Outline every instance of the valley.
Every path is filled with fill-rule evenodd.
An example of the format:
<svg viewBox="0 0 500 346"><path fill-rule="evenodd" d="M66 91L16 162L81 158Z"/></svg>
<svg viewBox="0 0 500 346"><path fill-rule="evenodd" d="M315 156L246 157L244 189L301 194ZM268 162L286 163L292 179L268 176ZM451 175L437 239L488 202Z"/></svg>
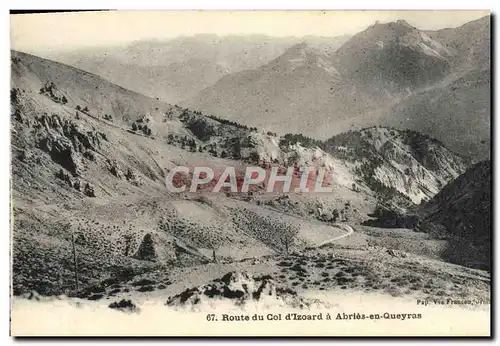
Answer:
<svg viewBox="0 0 500 346"><path fill-rule="evenodd" d="M185 37L181 49L172 42L138 43L105 58L93 52L65 57L73 66L11 49L11 108L12 292L19 307L28 302L85 305L133 314L158 302L173 310L194 310L226 304L236 307L258 306L296 309L327 308L339 303L335 297L375 296L387 302L490 300L491 257L490 68L484 58L489 52L489 39L478 40L470 58L459 56L465 32L484 33L490 21L486 17L461 27L433 32L420 30L403 21L374 24L360 33L332 40L310 37L304 43L289 38L252 40L231 47L229 39ZM218 178L227 167L234 167L236 184L242 186L247 168L254 167L266 172L266 179L243 192L224 188L214 193L215 179L190 190L194 167L209 167ZM291 186L297 187L304 167L311 167L308 183L317 182L320 169L329 173L325 183L332 192L282 192L283 181L267 192L270 172L292 169ZM165 62L198 49L209 61L186 61L173 72L165 72ZM185 75L185 83L161 99L157 83L175 80ZM175 174L175 183L187 186L183 192L173 192L167 184L169 173L181 166L189 168L189 173ZM155 82L147 83L148 72L139 72L132 59L147 70L161 66ZM454 308L486 313L489 304ZM103 71L119 60L121 67L105 76ZM234 58L244 51L250 55L245 62ZM237 53L222 55L223 48Z"/></svg>

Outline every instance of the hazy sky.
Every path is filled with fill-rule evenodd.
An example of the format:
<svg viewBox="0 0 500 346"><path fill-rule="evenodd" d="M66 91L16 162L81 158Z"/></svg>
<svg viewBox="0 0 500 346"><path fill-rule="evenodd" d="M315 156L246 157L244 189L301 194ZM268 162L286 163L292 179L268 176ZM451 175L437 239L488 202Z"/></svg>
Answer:
<svg viewBox="0 0 500 346"><path fill-rule="evenodd" d="M329 36L336 36L355 33L365 29L376 21L387 22L402 19L419 28L432 30L448 27L455 27L489 14L488 11L314 11L142 11L115 11L111 12L100 12L45 14L11 15L11 44L13 49L31 52L53 50L71 50L76 48L92 46L122 44L137 40L152 38L160 39L186 35L209 33L222 36L234 34L262 34L272 36L304 36L308 35Z"/></svg>

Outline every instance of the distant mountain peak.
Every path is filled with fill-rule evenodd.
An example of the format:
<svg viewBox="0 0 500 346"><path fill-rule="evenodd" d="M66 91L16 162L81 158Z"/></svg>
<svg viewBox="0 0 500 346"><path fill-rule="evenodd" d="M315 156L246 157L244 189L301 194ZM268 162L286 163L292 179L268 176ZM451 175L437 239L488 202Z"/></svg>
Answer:
<svg viewBox="0 0 500 346"><path fill-rule="evenodd" d="M419 31L416 27L414 27L404 20L398 20L392 22L382 23L377 21L373 24L363 31L362 31L353 37L372 39L373 38L377 38L385 41L389 41L412 32Z"/></svg>
<svg viewBox="0 0 500 346"><path fill-rule="evenodd" d="M401 20L398 20L394 23L401 25L411 28L415 28L412 26L405 20L399 19Z"/></svg>
<svg viewBox="0 0 500 346"><path fill-rule="evenodd" d="M388 23L376 23L365 30L357 34L345 44L335 53L338 63L338 69L350 78L356 79L361 86L372 85L380 89L381 83L385 89L393 91L412 90L433 83L447 74L451 68L448 59L450 52L438 42L430 38L422 31L412 26L403 19Z"/></svg>
<svg viewBox="0 0 500 346"><path fill-rule="evenodd" d="M334 65L330 54L315 48L304 42L301 42L289 48L283 55L273 61L268 65L273 67L278 66L289 71L293 71L302 68L306 68L325 72L330 77L338 77L339 73Z"/></svg>

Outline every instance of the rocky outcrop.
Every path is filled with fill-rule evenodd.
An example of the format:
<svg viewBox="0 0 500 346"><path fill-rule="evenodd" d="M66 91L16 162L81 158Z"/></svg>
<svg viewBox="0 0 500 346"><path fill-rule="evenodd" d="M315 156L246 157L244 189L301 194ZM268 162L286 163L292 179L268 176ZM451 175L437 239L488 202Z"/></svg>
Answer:
<svg viewBox="0 0 500 346"><path fill-rule="evenodd" d="M94 153L101 145L101 140L105 140L105 136L95 130L85 131L72 121L67 119L62 119L58 114L47 115L45 114L40 117L35 117L36 141L37 147L48 153L51 157L53 161L59 164L73 174L73 176L80 176L82 168L82 160L85 158L94 161L95 157Z"/></svg>
<svg viewBox="0 0 500 346"><path fill-rule="evenodd" d="M80 176L82 168L81 159L77 154L70 140L66 138L58 136L54 136L50 134L41 138L40 138L37 144L38 147L49 154L52 160L60 165L70 172L71 172L73 176Z"/></svg>
<svg viewBox="0 0 500 346"><path fill-rule="evenodd" d="M365 30L355 35L334 53L340 73L344 76L355 81L360 88L376 86L377 91L384 90L400 92L408 88L413 89L435 82L446 75L452 69L448 58L450 54L447 49L438 42L431 39L423 32L402 20L388 23L376 23Z"/></svg>
<svg viewBox="0 0 500 346"><path fill-rule="evenodd" d="M46 82L42 88L40 90L40 94L46 95L47 96L55 102L65 105L68 101L65 95L64 95L57 89L56 85L52 82Z"/></svg>
<svg viewBox="0 0 500 346"><path fill-rule="evenodd" d="M83 192L86 196L91 197L96 197L96 195L93 187L88 182L84 185L82 181L78 178L75 178L71 176L68 172L61 168L56 174L56 177L62 180L67 183L70 187L74 188L75 190Z"/></svg>
<svg viewBox="0 0 500 346"><path fill-rule="evenodd" d="M172 297L167 300L167 305L176 307L185 306L194 306L206 302L221 300L226 300L240 306L252 302L258 302L276 304L296 308L308 308L315 304L322 305L320 301L306 299L298 296L296 292L287 288L278 287L271 276L254 277L245 272L230 272L222 277L202 286L188 289L181 293Z"/></svg>
<svg viewBox="0 0 500 346"><path fill-rule="evenodd" d="M139 186L143 183L141 179L132 168L128 168L126 174L125 172L125 177L132 185Z"/></svg>
<svg viewBox="0 0 500 346"><path fill-rule="evenodd" d="M124 175L116 160L107 159L107 163L109 172L116 177L120 179L122 179Z"/></svg>
<svg viewBox="0 0 500 346"><path fill-rule="evenodd" d="M406 258L407 256L408 255L404 252L392 249L389 249L386 251L390 256L398 258Z"/></svg>

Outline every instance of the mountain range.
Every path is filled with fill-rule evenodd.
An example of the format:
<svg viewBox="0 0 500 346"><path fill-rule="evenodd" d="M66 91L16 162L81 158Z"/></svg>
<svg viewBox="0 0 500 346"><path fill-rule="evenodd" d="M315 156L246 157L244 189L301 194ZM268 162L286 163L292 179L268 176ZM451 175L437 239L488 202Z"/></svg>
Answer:
<svg viewBox="0 0 500 346"><path fill-rule="evenodd" d="M490 129L490 17L485 17L457 28L428 32L420 30L403 21L382 24L377 23L352 37L332 53L327 54L313 50L305 42L291 47L280 56L257 69L226 75L213 85L206 88L194 97L181 103L191 108L213 113L221 117L283 133L290 132L299 132L309 136L325 138L337 133L374 125L383 125L415 130L429 135L442 141L452 149L462 154L480 159L489 157Z"/></svg>
<svg viewBox="0 0 500 346"><path fill-rule="evenodd" d="M292 37L273 37L261 35L241 36L220 36L208 34L204 35L182 36L167 40L147 40L137 41L123 47L112 47L112 49L90 48L68 53L62 52L50 52L43 56L53 60L62 62L101 76L112 82L140 93L174 103L193 97L196 93L213 84L223 76L240 71L257 68L282 54L287 48L301 41L307 42L317 50L329 52L335 49L349 37L343 36L334 38L313 36L300 38Z"/></svg>
<svg viewBox="0 0 500 346"><path fill-rule="evenodd" d="M194 302L199 292L227 295L226 282L258 282L272 290L274 280L282 286L286 297L312 290L374 291L395 296L439 298L456 295L488 300L491 244L491 165L488 161L490 134L489 17L456 28L424 32L403 21L374 25L353 36L338 38L251 38L184 37L169 41L137 42L124 48L93 50L58 57L66 63L11 50L11 171L13 236L12 247L12 288L15 296L34 290L43 295L65 295L94 301L114 297L150 299L155 289L177 306L187 294ZM293 168L293 180L301 179L300 167L326 168L332 193L266 191L268 180L255 186L247 193L226 190L211 194L211 183L201 185L195 192L172 193L167 187L166 176L176 166L211 167L215 172L234 166L239 183L247 166L259 166L265 170ZM250 275L226 274L235 270L270 276L254 278ZM189 186L192 171L178 178ZM168 99L185 99L177 105Z"/></svg>
<svg viewBox="0 0 500 346"><path fill-rule="evenodd" d="M391 201L402 208L420 204L432 198L442 187L465 171L469 161L447 149L441 142L413 131L382 127L374 127L337 135L325 140L317 140L297 134L282 136L166 103L125 89L89 73L64 64L13 51L12 56L11 114L12 124L12 179L15 222L14 245L14 266L18 272L14 281L15 288L42 286L49 293L62 287L46 276L43 265L50 265L62 270L62 285L71 285L71 268L64 258L69 243L68 232L81 234L79 249L87 271L81 278L82 282L92 282L106 258L105 268L149 261L152 255L155 260L199 263L207 259L206 251L214 246L231 259L280 251L274 238L276 228L295 220L289 214L301 216L302 242L307 245L318 240L324 226L306 220L337 220L359 222L368 219L378 200ZM284 199L278 195L263 193L265 186L257 187L252 196L233 194L201 198L199 194L176 196L167 190L164 179L169 170L179 165L196 166L201 164L216 169L231 166L243 169L248 165L291 167L312 166L326 168L332 175L333 194L306 195L294 194ZM42 264L33 262L39 251L51 253ZM263 224L256 229L241 216L260 219ZM141 249L153 238L154 255ZM242 243L246 249L244 253L239 248ZM198 210L196 216L188 210Z"/></svg>
<svg viewBox="0 0 500 346"><path fill-rule="evenodd" d="M293 37L196 35L179 37L168 40L143 40L121 47L95 48L66 53L54 52L46 54L47 58L68 64L101 76L112 82L139 93L217 116L282 134L299 132L312 137L325 139L338 133L378 125L418 131L440 140L454 151L478 160L490 158L490 17L486 16L458 27L431 31L418 29L403 20L387 23L375 23L358 34L335 37Z"/></svg>

